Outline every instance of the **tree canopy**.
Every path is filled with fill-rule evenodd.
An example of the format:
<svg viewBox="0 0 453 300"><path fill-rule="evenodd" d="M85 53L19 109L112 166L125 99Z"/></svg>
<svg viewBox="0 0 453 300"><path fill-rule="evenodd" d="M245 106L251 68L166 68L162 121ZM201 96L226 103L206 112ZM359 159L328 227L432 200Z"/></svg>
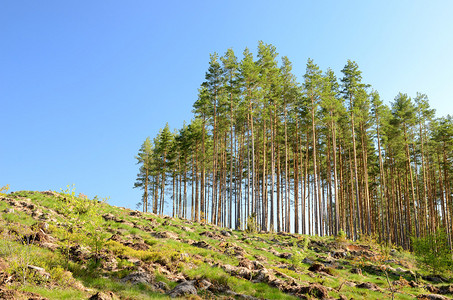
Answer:
<svg viewBox="0 0 453 300"><path fill-rule="evenodd" d="M418 92L414 99L400 92L389 106L383 103L378 92L362 81L362 75L357 62L348 60L339 79L330 68L323 72L312 59L308 59L302 83L298 83L289 59L283 55L280 64L276 47L260 42L256 58L246 47L240 62L231 48L222 56L211 54L205 81L200 84L197 98L193 105L194 118L180 129L172 132L167 124L152 141L147 137L136 158L140 168L135 187L143 189L142 207L145 212L151 207L154 213L170 212L175 216L243 230L252 219L260 229L322 235L334 235L341 231L354 239L368 234L383 242L411 248L411 238L432 235L440 229L445 231L451 248L453 221L452 182L453 160L453 122L451 116L436 119L427 96Z"/></svg>

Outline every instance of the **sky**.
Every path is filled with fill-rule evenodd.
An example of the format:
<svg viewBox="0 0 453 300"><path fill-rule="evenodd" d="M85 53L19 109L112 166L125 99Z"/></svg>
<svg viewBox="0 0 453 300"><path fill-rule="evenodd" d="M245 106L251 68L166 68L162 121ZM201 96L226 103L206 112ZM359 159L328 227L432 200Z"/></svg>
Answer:
<svg viewBox="0 0 453 300"><path fill-rule="evenodd" d="M246 46L256 55L259 40L274 45L281 56L287 56L293 64L293 72L301 82L307 59L311 58L324 70L330 67L340 79L341 70L349 59L357 62L362 73L363 81L379 92L385 103L390 103L400 91L414 98L417 92L426 93L438 117L453 113L453 101L451 91L453 84L453 1L263 1L148 1L44 1L0 0L0 186L10 185L11 191L26 190L60 190L74 184L77 193L108 198L111 205L135 208L143 193L133 187L138 171L135 156L146 137L153 138L167 122L172 129L178 129L192 118L192 107L208 67L210 53L216 52L222 55L231 47L240 59Z"/></svg>

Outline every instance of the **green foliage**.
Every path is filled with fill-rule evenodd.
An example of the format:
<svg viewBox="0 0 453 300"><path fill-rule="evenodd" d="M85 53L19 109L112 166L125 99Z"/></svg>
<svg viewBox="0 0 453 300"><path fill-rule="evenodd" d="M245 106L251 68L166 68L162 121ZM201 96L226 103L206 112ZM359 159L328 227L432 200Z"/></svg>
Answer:
<svg viewBox="0 0 453 300"><path fill-rule="evenodd" d="M345 241L347 237L346 233L342 230L344 229L340 229L336 237L337 241Z"/></svg>
<svg viewBox="0 0 453 300"><path fill-rule="evenodd" d="M95 198L91 202L88 209L87 214L88 220L85 225L85 228L88 232L88 245L93 249L96 256L96 261L98 260L98 256L105 243L107 238L109 235L103 228L102 226L105 222L101 215L102 204L107 202L107 197L100 201L98 199L96 195Z"/></svg>
<svg viewBox="0 0 453 300"><path fill-rule="evenodd" d="M249 216L248 217L246 223L246 230L244 230L248 233L256 233L257 231L257 224L256 215L257 214L253 213Z"/></svg>
<svg viewBox="0 0 453 300"><path fill-rule="evenodd" d="M0 188L0 196L6 196L9 189L10 189L9 184L6 185L1 187Z"/></svg>
<svg viewBox="0 0 453 300"><path fill-rule="evenodd" d="M61 213L66 216L64 225L67 230L63 231L66 242L65 252L66 260L66 268L68 268L69 256L69 251L72 245L79 242L83 239L87 240L88 245L93 249L96 256L96 263L98 260L98 255L104 245L109 234L103 230L102 226L105 222L101 216L102 204L107 202L108 198L106 198L99 200L97 196L92 200L81 194L77 198L75 195L75 188L73 184L72 187L68 185L66 190L62 190L63 200L63 205L60 209ZM82 228L89 233L86 235L80 235L81 228Z"/></svg>
<svg viewBox="0 0 453 300"><path fill-rule="evenodd" d="M63 287L67 287L72 286L74 285L76 281L73 277L71 273L65 270L60 266L55 266L49 270L49 274L50 274L52 279L60 286Z"/></svg>
<svg viewBox="0 0 453 300"><path fill-rule="evenodd" d="M28 278L28 274L29 272L27 266L31 263L32 255L33 255L31 246L31 242L25 243L17 242L10 239L10 237L5 237L3 234L0 244L0 256L8 258L9 267L8 269L9 273L13 274L20 278L23 284L25 284Z"/></svg>
<svg viewBox="0 0 453 300"><path fill-rule="evenodd" d="M303 254L301 253L296 249L293 250L293 255L291 256L290 261L293 267L298 267L302 266L302 262L304 258L305 258Z"/></svg>
<svg viewBox="0 0 453 300"><path fill-rule="evenodd" d="M39 283L46 279L40 276L39 276L29 269L29 265L35 265L39 267L44 267L48 263L54 261L54 255L48 255L48 251L34 245L36 238L36 233L31 231L26 227L24 227L19 224L13 223L15 224L8 224L4 231L2 233L0 243L0 257L4 257L8 262L8 272L16 276L24 284L32 282L33 283Z"/></svg>
<svg viewBox="0 0 453 300"><path fill-rule="evenodd" d="M453 266L453 262L452 255L448 242L448 237L443 229L437 229L434 234L429 234L425 237L419 238L412 237L414 254L415 254L418 262L423 265L430 267L433 273L438 274L445 271L451 270Z"/></svg>

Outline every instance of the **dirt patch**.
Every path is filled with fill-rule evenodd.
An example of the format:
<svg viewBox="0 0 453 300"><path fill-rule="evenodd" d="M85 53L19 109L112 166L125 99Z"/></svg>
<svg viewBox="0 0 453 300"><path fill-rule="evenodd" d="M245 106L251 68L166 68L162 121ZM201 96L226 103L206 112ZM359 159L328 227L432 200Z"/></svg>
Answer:
<svg viewBox="0 0 453 300"><path fill-rule="evenodd" d="M28 300L47 300L49 299L40 296L40 295L33 293L14 290L10 290L2 287L0 287L0 299L9 300L23 300L27 299Z"/></svg>

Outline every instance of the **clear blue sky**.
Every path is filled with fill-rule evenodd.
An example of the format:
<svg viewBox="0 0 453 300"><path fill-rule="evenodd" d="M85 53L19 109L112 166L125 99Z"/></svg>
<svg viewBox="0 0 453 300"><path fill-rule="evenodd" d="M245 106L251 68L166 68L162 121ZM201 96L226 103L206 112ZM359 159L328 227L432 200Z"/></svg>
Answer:
<svg viewBox="0 0 453 300"><path fill-rule="evenodd" d="M348 59L356 60L363 73L363 80L379 92L387 104L401 91L413 97L417 91L426 93L439 116L453 113L452 89L453 85L453 1L206 1L0 1L0 186L10 184L12 190L58 190L74 183L77 191L92 196L110 197L109 202L114 205L133 207L140 201L141 192L132 188L138 170L134 157L147 135L153 138L167 121L171 128L179 128L192 117L191 110L208 65L209 53L216 52L223 54L231 46L239 57L247 46L255 53L259 40L273 44L281 55L286 55L293 62L295 75L301 80L307 59L311 58L324 70L329 66L341 77L340 71Z"/></svg>

